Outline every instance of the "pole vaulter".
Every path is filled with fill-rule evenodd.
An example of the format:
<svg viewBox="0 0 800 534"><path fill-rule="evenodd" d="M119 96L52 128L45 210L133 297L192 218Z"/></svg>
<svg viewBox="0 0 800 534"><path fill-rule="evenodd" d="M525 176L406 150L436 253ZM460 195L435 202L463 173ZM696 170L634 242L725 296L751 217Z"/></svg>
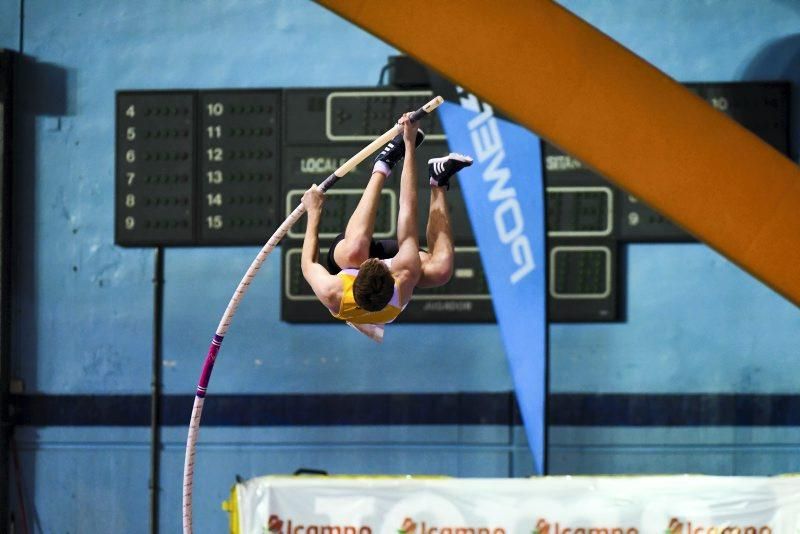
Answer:
<svg viewBox="0 0 800 534"><path fill-rule="evenodd" d="M211 342L198 383L190 422L185 455L183 486L183 534L192 534L192 499L193 481L196 447L202 410L212 370L223 340L231 324L233 318L246 292L261 266L288 231L306 211L305 207L301 202L275 232L260 251L247 270L228 304ZM397 124L369 144L337 169L317 187L323 194L360 163L404 130L401 124ZM414 123L432 112L444 101L438 96L410 115L409 120Z"/></svg>
<svg viewBox="0 0 800 534"><path fill-rule="evenodd" d="M412 56L499 108L508 116L557 145L666 216L796 304L800 306L800 171L796 164L651 65L551 0L499 1L463 0L457 3L420 0L389 2L358 0L317 0L320 4ZM413 31L396 21L409 19L413 12Z"/></svg>

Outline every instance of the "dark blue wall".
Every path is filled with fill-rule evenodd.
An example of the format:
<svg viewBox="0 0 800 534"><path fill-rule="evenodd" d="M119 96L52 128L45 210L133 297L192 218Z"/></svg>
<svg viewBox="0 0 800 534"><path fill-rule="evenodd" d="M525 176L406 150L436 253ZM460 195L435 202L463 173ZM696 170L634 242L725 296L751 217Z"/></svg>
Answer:
<svg viewBox="0 0 800 534"><path fill-rule="evenodd" d="M20 0L0 3L0 46L22 50L26 54L16 151L13 369L28 394L148 395L150 387L153 251L118 248L113 243L114 92L119 89L373 85L392 49L311 2L107 0L63 2L25 0L22 26ZM703 245L631 245L628 250L627 323L551 326L551 392L559 394L615 393L794 394L800 369L800 311ZM225 341L210 388L209 406L217 394L448 392L505 392L512 388L498 332L495 325L399 325L391 327L381 349L343 327L287 325L279 321L279 255L265 264ZM497 424L428 426L202 427L198 455L195 517L198 532L223 532L227 519L219 507L235 477L290 472L299 466L322 467L338 473L439 473L457 476L511 476L531 473L530 460L519 427ZM585 1L564 1L565 5L681 82L793 78L798 93L800 7L792 1ZM147 427L26 427L17 428L27 495L45 532L141 532L147 527L149 434ZM550 429L550 466L553 473L699 472L725 474L769 474L800 469L797 427L613 427L557 426ZM258 250L254 248L166 250L164 389L170 395L191 394L210 338L238 280ZM163 430L161 525L164 532L178 531L185 429L176 425Z"/></svg>

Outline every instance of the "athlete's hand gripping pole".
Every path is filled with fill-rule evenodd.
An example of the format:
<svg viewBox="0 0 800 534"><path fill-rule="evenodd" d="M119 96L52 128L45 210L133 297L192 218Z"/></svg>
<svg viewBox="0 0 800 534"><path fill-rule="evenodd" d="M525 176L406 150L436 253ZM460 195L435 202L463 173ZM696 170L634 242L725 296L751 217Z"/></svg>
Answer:
<svg viewBox="0 0 800 534"><path fill-rule="evenodd" d="M287 232L305 212L305 207L301 202L266 243L249 267L228 304L209 347L197 387L187 440L184 469L183 486L183 534L192 534L192 496L195 453L203 404L213 367L224 337L228 330L244 294L263 263ZM337 169L317 187L324 193L337 182L360 163L402 131L402 124L397 124L365 147ZM409 116L412 122L418 121L436 109L443 101L442 96L437 96Z"/></svg>

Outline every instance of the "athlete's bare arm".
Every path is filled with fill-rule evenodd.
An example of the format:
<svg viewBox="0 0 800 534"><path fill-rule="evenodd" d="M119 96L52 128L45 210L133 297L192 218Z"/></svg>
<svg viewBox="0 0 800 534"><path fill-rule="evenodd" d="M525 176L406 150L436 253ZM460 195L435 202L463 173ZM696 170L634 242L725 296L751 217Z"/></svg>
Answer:
<svg viewBox="0 0 800 534"><path fill-rule="evenodd" d="M318 262L319 250L319 244L318 233L324 199L324 194L314 185L302 196L302 203L306 206L307 216L307 224L301 259L301 265L303 276L310 285L318 298L326 307L335 312L339 311L342 294L342 281L336 276L332 275Z"/></svg>

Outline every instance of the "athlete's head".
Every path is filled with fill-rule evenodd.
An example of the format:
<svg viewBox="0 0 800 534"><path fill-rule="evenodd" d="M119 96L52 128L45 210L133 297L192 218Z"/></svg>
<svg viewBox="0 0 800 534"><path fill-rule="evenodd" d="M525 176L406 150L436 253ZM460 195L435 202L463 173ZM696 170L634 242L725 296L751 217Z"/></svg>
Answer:
<svg viewBox="0 0 800 534"><path fill-rule="evenodd" d="M353 284L353 294L356 304L361 308L367 311L378 311L384 308L391 300L394 290L394 280L388 268L380 259L370 258L362 263Z"/></svg>

